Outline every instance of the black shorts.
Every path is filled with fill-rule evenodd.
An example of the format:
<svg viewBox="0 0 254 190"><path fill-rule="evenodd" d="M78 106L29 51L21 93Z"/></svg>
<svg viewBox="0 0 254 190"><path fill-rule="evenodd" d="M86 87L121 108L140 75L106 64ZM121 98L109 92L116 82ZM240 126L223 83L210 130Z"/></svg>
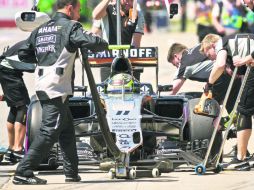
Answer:
<svg viewBox="0 0 254 190"><path fill-rule="evenodd" d="M10 107L17 107L25 105L28 105L30 102L30 100L28 92L23 80L22 75L23 77L23 73L19 71L15 71L11 69L1 66L0 67L0 81L7 105Z"/></svg>
<svg viewBox="0 0 254 190"><path fill-rule="evenodd" d="M213 87L213 97L216 98L214 99L220 103L218 104L222 104L226 94L231 78L232 77L226 74L223 74L216 82ZM232 111L235 104L236 100L240 87L241 83L241 79L237 78L239 79L235 79L233 86L229 95L228 102L227 100L226 108L229 114Z"/></svg>
<svg viewBox="0 0 254 190"><path fill-rule="evenodd" d="M242 114L248 116L254 115L254 87L250 87L246 86L244 89L243 93L240 100L238 107L238 111Z"/></svg>
<svg viewBox="0 0 254 190"><path fill-rule="evenodd" d="M10 110L7 120L9 122L13 124L16 122L18 122L24 125L26 124L27 111L27 107L25 106L21 106L19 107L11 107Z"/></svg>
<svg viewBox="0 0 254 190"><path fill-rule="evenodd" d="M251 70L248 77L246 84L241 97L237 110L242 114L248 116L254 115L254 68L251 68Z"/></svg>

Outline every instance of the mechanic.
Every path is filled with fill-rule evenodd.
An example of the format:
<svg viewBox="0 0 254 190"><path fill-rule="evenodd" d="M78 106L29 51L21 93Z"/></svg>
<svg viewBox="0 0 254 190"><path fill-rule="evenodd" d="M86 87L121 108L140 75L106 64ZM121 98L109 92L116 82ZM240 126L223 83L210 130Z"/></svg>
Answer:
<svg viewBox="0 0 254 190"><path fill-rule="evenodd" d="M141 11L137 11L138 13L134 23L132 20L132 14L129 14L133 8L133 0L121 0L121 8L120 12L121 16L121 31L122 29L121 38L121 44L130 44L134 47L140 47L141 40L144 33L144 17ZM93 19L100 20L100 26L102 33L102 37L110 44L117 44L117 25L116 0L102 0L95 8L93 11ZM109 77L110 71L110 67L101 68L100 74L101 76L101 82L105 81ZM139 81L140 73L134 71L134 75ZM98 20L97 23L95 22L98 26Z"/></svg>
<svg viewBox="0 0 254 190"><path fill-rule="evenodd" d="M204 55L200 53L200 44L194 47L189 49L184 45L177 43L173 43L169 49L167 57L168 62L172 63L177 69L176 75L173 81L173 88L169 95L175 95L180 89L183 85L186 80L189 79L194 81L203 82L207 82L211 71L213 67L214 62L210 60ZM222 104L223 99L226 93L227 87L230 81L231 77L225 72L220 78L214 85L212 90L213 96L218 103ZM241 81L238 78L234 83L234 87L230 95L230 99L236 100L237 94L239 90L240 85ZM234 105L234 101L228 101L226 108L229 113L232 111Z"/></svg>
<svg viewBox="0 0 254 190"><path fill-rule="evenodd" d="M29 148L28 152L18 165L13 179L13 183L18 185L23 184L47 184L46 180L34 176L33 170L39 166L44 155L48 153L54 144L58 141L63 155L63 166L65 177L65 182L79 182L81 179L78 173L78 159L76 145L75 134L72 115L68 106L68 97L73 94L74 72L74 64L78 48L86 55L87 49L93 51L102 51L108 48L108 43L102 39L84 31L80 23L75 21L80 18L80 4L79 0L57 0L57 11L54 17L49 21L35 29L27 40L26 45L19 50L19 58L23 61L39 61L35 71L35 91L42 107L42 122L39 133Z"/></svg>
<svg viewBox="0 0 254 190"><path fill-rule="evenodd" d="M29 95L27 89L23 80L23 72L33 72L35 68L34 64L23 63L21 62L17 64L17 62L7 58L12 58L17 57L18 51L21 46L24 45L25 41L20 41L11 47L7 49L0 57L0 82L4 95L0 96L0 101L5 100L7 104L10 109L7 120L8 143L9 145L7 151L4 156L4 161L14 164L18 162L23 158L24 154L24 149L23 147L26 130L26 123L27 105L29 105L30 101Z"/></svg>
<svg viewBox="0 0 254 190"><path fill-rule="evenodd" d="M254 100L253 96L254 88L254 73L252 68L248 77L244 90L237 108L237 119L236 123L237 131L237 157L235 158L229 163L227 168L242 171L246 171L250 170L250 165L246 157L248 142L251 135L252 129L252 119L251 117L254 113ZM214 66L211 72L208 83L208 88L212 87L215 82L221 75L224 71L226 64L230 64L231 67L234 67L233 62L233 56L230 52L234 52L235 40L235 35L231 35L226 37L220 38L222 37L212 34L208 34L204 39L201 44L201 51L205 53L211 60L215 60ZM239 68L238 75L243 75L246 69L244 66ZM235 64L236 66L240 65L239 57L235 59ZM253 34L249 34L251 40L253 40L254 36ZM239 48L239 52L244 51L243 49ZM239 42L242 39L238 39Z"/></svg>

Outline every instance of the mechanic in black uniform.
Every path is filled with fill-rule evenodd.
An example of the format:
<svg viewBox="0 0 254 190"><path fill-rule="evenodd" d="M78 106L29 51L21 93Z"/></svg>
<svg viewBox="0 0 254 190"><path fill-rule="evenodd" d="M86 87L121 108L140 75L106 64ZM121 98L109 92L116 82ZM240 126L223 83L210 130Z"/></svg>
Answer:
<svg viewBox="0 0 254 190"><path fill-rule="evenodd" d="M121 44L129 44L136 48L140 46L142 36L144 33L144 17L141 11L137 11L137 16L134 23L132 20L132 15L129 14L129 10L133 8L133 0L121 0L121 8L120 12L121 16ZM93 11L93 18L98 21L95 22L100 22L100 26L102 33L102 37L110 44L117 44L117 17L116 0L102 0L95 8ZM107 68L101 68L101 82L105 81L109 76L110 72L110 68L106 67ZM134 75L139 81L140 75L134 71Z"/></svg>
<svg viewBox="0 0 254 190"><path fill-rule="evenodd" d="M75 133L74 129L72 116L68 106L68 96L73 94L74 65L76 54L79 47L84 55L88 49L92 51L102 51L108 48L108 43L102 39L84 31L81 24L75 21L79 19L80 15L80 4L79 0L57 0L57 12L53 18L49 21L35 29L27 40L26 46L19 51L19 58L22 60L38 62L35 72L36 76L35 81L35 91L42 107L42 123L39 134L32 143L27 153L17 167L13 180L13 184L46 184L47 181L34 176L33 171L41 162L41 158L49 152L55 142L59 141L63 156L63 166L65 177L65 182L77 182L81 180L78 174L78 159L76 147Z"/></svg>
<svg viewBox="0 0 254 190"><path fill-rule="evenodd" d="M7 120L7 124L8 138L9 146L4 156L4 161L12 163L18 162L22 159L24 155L24 151L23 147L26 130L26 123L27 105L29 105L30 101L29 95L23 79L23 72L34 72L35 65L33 64L18 62L17 56L19 48L24 45L25 41L20 41L11 47L7 49L0 57L0 82L4 95L0 96L0 100L5 100L7 104L10 109Z"/></svg>
<svg viewBox="0 0 254 190"><path fill-rule="evenodd" d="M169 49L167 57L167 61L171 63L178 68L173 83L173 88L170 94L175 95L180 89L183 85L186 80L189 79L194 81L203 82L207 82L210 74L213 67L214 62L208 59L205 55L200 53L200 43L194 47L189 49L183 45L178 43L174 43ZM212 92L215 99L221 104L223 100L226 93L227 87L230 81L231 77L225 72L215 84L214 84ZM238 78L234 83L234 87L230 95L230 99L236 100L237 94L239 90L240 85L241 81ZM230 113L232 110L234 105L234 101L229 101L227 104L227 111Z"/></svg>
<svg viewBox="0 0 254 190"><path fill-rule="evenodd" d="M252 67L245 86L238 106L236 116L237 114L236 128L237 126L237 157L235 158L229 163L227 168L232 169L243 171L246 171L250 170L250 165L246 158L247 148L249 139L251 135L252 129L252 119L251 117L254 113L254 100L253 96L254 90L254 69ZM234 67L233 62L233 53L235 49L235 35L232 35L221 38L221 37L213 34L209 34L203 39L201 47L201 51L205 53L211 60L215 60L214 66L209 77L208 86L212 87L213 83L214 84L224 71L226 64L230 64L231 67ZM237 69L239 70L238 74L241 75L245 74L246 67L244 66ZM243 48L239 47L238 51L244 55L247 51L247 45ZM235 65L239 66L242 59L237 56L235 59ZM254 38L254 34L249 34L251 41L252 45ZM242 39L240 38L238 42ZM254 57L252 52L251 56L252 55Z"/></svg>

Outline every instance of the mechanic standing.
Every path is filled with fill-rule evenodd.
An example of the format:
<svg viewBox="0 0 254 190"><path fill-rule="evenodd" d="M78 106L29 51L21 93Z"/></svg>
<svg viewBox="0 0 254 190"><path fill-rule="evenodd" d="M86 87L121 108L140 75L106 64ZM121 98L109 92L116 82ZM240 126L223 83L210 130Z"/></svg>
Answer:
<svg viewBox="0 0 254 190"><path fill-rule="evenodd" d="M36 94L42 107L42 122L39 134L32 143L27 153L18 165L13 179L13 183L18 185L23 184L46 184L47 181L34 176L33 171L40 163L43 156L49 152L55 142L59 141L64 160L63 166L65 177L65 182L79 182L81 179L78 173L78 159L76 145L75 134L72 116L68 106L68 96L73 94L74 65L76 54L79 48L84 52L88 49L92 51L102 51L108 48L108 43L100 38L88 33L84 31L81 24L75 21L79 19L80 15L80 4L79 0L57 0L57 12L53 18L33 31L27 41L26 45L19 52L19 58L24 61L38 61L38 65L35 71L35 86Z"/></svg>
<svg viewBox="0 0 254 190"><path fill-rule="evenodd" d="M254 69L252 67L245 86L239 103L237 109L236 117L237 119L236 123L237 131L237 157L228 163L227 169L234 169L240 171L249 171L251 167L246 156L248 143L252 130L252 120L251 116L254 115L254 95L253 97L254 89ZM233 57L232 52L234 52L235 46L235 35L226 36L221 38L222 37L212 34L210 34L205 37L201 43L201 51L205 53L211 60L215 60L214 66L211 72L209 79L209 87L211 87L221 75L224 71L226 63L233 67ZM247 67L243 66L238 69L238 75L244 75L246 68ZM235 66L239 66L242 59L238 57L234 57ZM242 54L246 54L247 48L239 48L238 51ZM249 34L250 39L252 44L254 38L254 34ZM252 51L251 56L246 57L252 58L254 53ZM242 39L238 39L238 43ZM229 59L230 61L225 62ZM247 62L253 62L252 61Z"/></svg>
<svg viewBox="0 0 254 190"><path fill-rule="evenodd" d="M136 48L140 47L141 40L144 33L144 17L141 11L137 11L136 17L133 22L132 18L132 14L130 10L133 10L133 0L121 0L121 8L120 12L121 18L121 44L129 44ZM93 18L95 19L98 26L97 27L101 29L103 39L105 39L108 43L113 45L117 44L117 16L116 0L102 0L95 8L93 11ZM105 81L110 75L110 68L106 67L101 69L101 82ZM140 74L134 70L134 76L138 81L140 78Z"/></svg>
<svg viewBox="0 0 254 190"><path fill-rule="evenodd" d="M10 109L7 120L7 126L8 138L9 146L4 156L4 161L14 164L20 161L23 157L25 152L23 147L26 130L26 125L27 105L29 105L30 101L29 95L23 79L23 72L34 72L35 66L34 64L26 63L19 62L14 60L18 53L19 48L25 44L25 41L20 41L11 47L7 49L0 57L0 83L2 87L4 95L2 97L0 94L0 101L5 100Z"/></svg>

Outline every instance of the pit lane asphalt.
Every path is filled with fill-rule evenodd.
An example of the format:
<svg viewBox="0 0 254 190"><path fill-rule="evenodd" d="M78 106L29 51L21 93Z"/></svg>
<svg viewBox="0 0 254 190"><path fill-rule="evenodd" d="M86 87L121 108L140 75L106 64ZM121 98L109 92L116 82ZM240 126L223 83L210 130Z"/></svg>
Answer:
<svg viewBox="0 0 254 190"><path fill-rule="evenodd" d="M217 189L217 190L226 189L236 190L241 189L254 189L254 183L253 179L254 175L254 169L248 172L223 171L219 174L215 174L210 172L203 176L197 176L193 171L195 170L188 170L184 172L175 172L164 174L158 178L140 178L133 181L131 180L109 180L107 173L99 171L97 167L80 166L80 173L82 178L82 182L77 184L65 184L61 168L55 171L43 171L39 172L38 176L48 180L48 184L41 186L16 186L12 184L11 179L16 167L17 166L6 166L0 165L0 189L21 190L34 190L35 188L44 189L84 189L88 190L93 189L115 189L127 190L134 189L140 190L159 189L198 189L202 190ZM185 33L170 33L165 30L158 30L150 34L145 34L142 40L142 46L147 47L151 47L155 46L159 47L159 84L171 84L176 68L169 64L166 59L169 46L176 41L184 44L188 47L194 47L197 43L197 38L195 34ZM20 40L22 40L28 37L29 33L22 32L16 29L0 29L0 51L7 45L11 45ZM5 123L8 113L8 109L5 103L1 102L0 105L0 135L0 146L7 146L7 135ZM181 91L201 91L203 87L203 83L187 81L184 85ZM141 80L146 82L150 81L155 87L155 69L147 68L142 75ZM33 74L25 74L24 79L30 95L34 94ZM81 67L77 60L76 67L76 84L81 84ZM230 150L231 146L235 144L235 139L227 141L224 152L226 153ZM249 147L250 152L253 153L254 147L254 138L252 135ZM99 82L99 69L94 69L93 71L97 82ZM87 84L87 79L85 79L85 84Z"/></svg>

